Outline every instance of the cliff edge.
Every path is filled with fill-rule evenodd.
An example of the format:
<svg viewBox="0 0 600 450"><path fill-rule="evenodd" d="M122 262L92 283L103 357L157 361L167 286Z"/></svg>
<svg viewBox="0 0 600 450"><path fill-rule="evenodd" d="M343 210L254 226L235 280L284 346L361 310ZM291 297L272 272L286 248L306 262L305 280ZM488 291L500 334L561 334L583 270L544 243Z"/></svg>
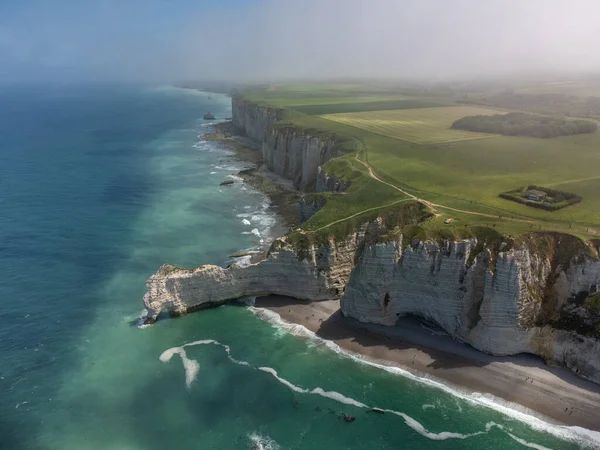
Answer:
<svg viewBox="0 0 600 450"><path fill-rule="evenodd" d="M533 233L495 243L477 236L466 239L417 239L406 230L423 219L424 205L413 201L401 204L402 213L394 215L393 221L384 215L364 223L342 236L296 232L276 240L263 260L243 267L233 263L228 269L207 264L194 269L180 269L166 264L148 280L144 303L148 312L147 323L152 323L165 308L174 316L243 297L279 294L309 301L340 299L342 314L360 321L394 326L400 316L411 315L436 323L450 335L484 352L495 355L530 353L541 356L547 363L567 367L582 377L600 383L600 301L596 301L600 284L600 265L596 250L574 236L557 233ZM247 135L262 140L262 152L278 173L292 179L297 188L340 189L340 180L327 180L317 168L332 155L333 144L299 130L278 126L276 112L263 107L252 108L251 103L233 98L234 124L243 128Z"/></svg>

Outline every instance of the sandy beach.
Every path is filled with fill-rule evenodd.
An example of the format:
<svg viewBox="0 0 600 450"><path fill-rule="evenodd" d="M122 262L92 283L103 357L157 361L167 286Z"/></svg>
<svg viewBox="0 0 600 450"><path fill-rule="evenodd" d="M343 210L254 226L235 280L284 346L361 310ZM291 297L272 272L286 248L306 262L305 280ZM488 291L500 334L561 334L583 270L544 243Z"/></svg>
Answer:
<svg viewBox="0 0 600 450"><path fill-rule="evenodd" d="M568 370L547 366L542 359L531 355L521 355L509 357L494 357L480 352L465 344L455 341L440 330L410 318L403 318L395 328L362 323L342 317L338 301L326 301L310 303L302 303L295 299L279 296L259 297L255 306L276 312L287 322L301 324L323 338L335 342L342 348L364 356L375 362L395 365L417 374L427 374L457 388L471 392L489 393L504 400L522 405L548 421L600 431L600 386L577 377Z"/></svg>

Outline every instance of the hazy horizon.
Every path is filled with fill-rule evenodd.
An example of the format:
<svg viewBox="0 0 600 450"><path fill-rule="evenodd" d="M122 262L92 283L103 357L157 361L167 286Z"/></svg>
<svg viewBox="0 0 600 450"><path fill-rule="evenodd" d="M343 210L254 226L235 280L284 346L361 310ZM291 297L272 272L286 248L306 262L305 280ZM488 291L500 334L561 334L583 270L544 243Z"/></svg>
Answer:
<svg viewBox="0 0 600 450"><path fill-rule="evenodd" d="M488 77L521 74L560 74L600 72L600 55L596 50L594 36L600 5L591 0L559 1L555 0L519 2L515 0L411 0L407 1L379 0L369 3L356 0L291 0L284 2L273 0L223 0L219 2L205 2L156 0L138 1L73 2L58 0L51 5L39 0L0 5L0 80L84 80L171 81L189 79L215 79L231 81L256 81L282 79L376 78L380 79L405 78L453 79L483 76Z"/></svg>

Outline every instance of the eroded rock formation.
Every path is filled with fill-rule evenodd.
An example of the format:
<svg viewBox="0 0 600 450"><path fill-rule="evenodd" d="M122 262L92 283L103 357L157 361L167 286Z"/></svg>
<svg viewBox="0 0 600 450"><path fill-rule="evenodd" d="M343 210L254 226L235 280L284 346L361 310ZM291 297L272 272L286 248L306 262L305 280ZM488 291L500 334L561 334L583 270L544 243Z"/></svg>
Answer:
<svg viewBox="0 0 600 450"><path fill-rule="evenodd" d="M391 234L389 225L379 218L341 237L314 242L304 235L288 236L275 240L264 260L244 267L234 264L228 268L206 265L193 269L179 269L167 264L148 280L144 302L151 324L165 308L174 316L247 296L279 294L311 301L339 298L343 314L361 321L394 326L399 316L414 315L436 323L452 336L490 354L507 355L526 352L542 356L548 363L568 367L581 376L600 383L600 313L585 306L584 298L597 292L600 285L600 263L591 250L574 237L552 233L532 235L495 249L475 239L452 241L419 241L398 232L403 224L396 224ZM267 109L234 99L234 124L244 128L249 136L262 141L262 148L270 167L282 175L293 179L297 188L308 188L318 181L322 190L342 190L342 180L330 180L316 168L330 155L330 144L301 132L275 126L277 113Z"/></svg>
<svg viewBox="0 0 600 450"><path fill-rule="evenodd" d="M264 261L244 267L235 264L228 268L208 265L191 270L164 266L148 280L144 301L151 323L165 307L174 316L243 297L278 294L311 301L340 298L343 315L362 321L393 326L401 315L414 315L437 324L454 337L470 344L481 351L496 355L508 355L526 352L539 355L549 363L568 367L583 377L600 382L600 341L569 328L561 329L561 322L576 305L572 300L580 293L600 284L600 262L587 256L576 258L565 271L562 267L553 270L550 260L535 254L524 245L499 253L493 257L489 249L478 253L477 240L407 243L402 235L382 242L370 242L364 230L371 229L370 235L381 224L376 221L353 233L340 242L331 241L304 247L281 238L274 242ZM548 279L557 279L549 289Z"/></svg>

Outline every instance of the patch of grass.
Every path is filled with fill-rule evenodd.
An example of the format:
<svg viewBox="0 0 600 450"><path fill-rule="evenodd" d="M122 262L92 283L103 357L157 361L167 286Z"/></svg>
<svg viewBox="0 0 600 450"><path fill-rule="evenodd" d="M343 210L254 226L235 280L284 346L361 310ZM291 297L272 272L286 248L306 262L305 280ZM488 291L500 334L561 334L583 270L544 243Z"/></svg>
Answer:
<svg viewBox="0 0 600 450"><path fill-rule="evenodd" d="M593 295L587 297L584 303L584 305L587 309L595 314L600 314L600 292Z"/></svg>
<svg viewBox="0 0 600 450"><path fill-rule="evenodd" d="M418 146L382 136L364 136L363 140L368 150L368 160L378 174L388 181L410 187L422 197L448 206L484 212L495 211L501 216L526 217L541 222L543 230L551 223L558 225L566 232L586 232L586 228L600 228L600 178L595 171L600 163L600 133L563 137L546 140L532 138L500 136L482 140ZM499 198L498 193L529 184L551 187L582 196L584 200L579 204L557 211L551 212L535 209Z"/></svg>
<svg viewBox="0 0 600 450"><path fill-rule="evenodd" d="M409 198L390 187L368 177L366 170L361 164L354 160L354 155L349 155L331 160L325 164L324 169L326 173L351 182L350 188L342 193L329 193L313 194L326 200L326 206L319 210L313 217L303 224L302 228L307 231L321 230L334 222L348 218L353 219L364 214L374 213L375 216L389 206Z"/></svg>
<svg viewBox="0 0 600 450"><path fill-rule="evenodd" d="M449 100L423 99L418 98L414 99L406 99L393 100L387 99L378 101L362 102L340 102L317 104L312 104L300 106L292 106L297 111L311 115L323 115L345 113L350 113L372 111L397 110L425 108L453 105Z"/></svg>
<svg viewBox="0 0 600 450"><path fill-rule="evenodd" d="M600 162L600 133L561 137L545 140L523 137L494 136L483 139L456 140L447 133L460 132L449 128L453 120L466 115L481 114L481 108L461 107L439 107L355 112L343 114L306 114L322 112L326 108L367 108L372 104L384 101L402 103L416 98L390 86L324 85L272 86L244 96L285 108L281 124L313 133L329 133L342 143L340 152L347 155L329 161L325 166L327 172L353 182L351 188L344 193L319 194L328 204L303 225L306 230L313 231L339 220L376 208L383 210L407 198L403 194L370 178L364 166L353 160L358 151L362 160L368 162L379 177L421 198L447 207L434 208L441 215L420 224L428 236L447 236L470 237L476 227L489 228L508 238L533 232L552 231L572 234L584 240L600 235L600 176L596 173ZM583 202L554 212L535 209L499 198L498 193L530 184L549 187L583 196ZM418 98L425 102L455 102L454 98L440 99L425 95ZM447 209L452 208L490 215L490 218ZM451 224L443 224L446 217L455 219ZM485 108L492 114L499 111ZM445 111L447 116L435 116ZM425 125L416 123L421 118Z"/></svg>
<svg viewBox="0 0 600 450"><path fill-rule="evenodd" d="M479 139L491 137L487 134L450 129L455 120L468 115L488 115L497 114L497 110L462 106L452 106L448 107L421 107L417 109L408 109L385 111L368 111L323 115L327 119L363 129L369 132L417 144L424 144L454 142L464 140Z"/></svg>

